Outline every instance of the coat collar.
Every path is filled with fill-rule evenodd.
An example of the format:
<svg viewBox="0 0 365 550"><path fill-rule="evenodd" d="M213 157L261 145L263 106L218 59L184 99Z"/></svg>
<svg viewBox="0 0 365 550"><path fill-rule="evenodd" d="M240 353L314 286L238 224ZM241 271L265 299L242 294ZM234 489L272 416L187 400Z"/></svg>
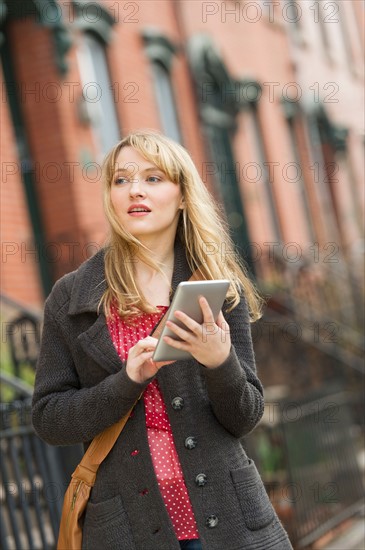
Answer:
<svg viewBox="0 0 365 550"><path fill-rule="evenodd" d="M71 315L87 312L97 312L98 305L103 294L107 287L105 277L104 258L105 250L104 248L99 251L91 258L82 264L76 272L70 298L69 313ZM176 237L174 248L174 267L172 279L172 298L179 283L189 279L192 273L186 258L186 251L184 246L180 239Z"/></svg>

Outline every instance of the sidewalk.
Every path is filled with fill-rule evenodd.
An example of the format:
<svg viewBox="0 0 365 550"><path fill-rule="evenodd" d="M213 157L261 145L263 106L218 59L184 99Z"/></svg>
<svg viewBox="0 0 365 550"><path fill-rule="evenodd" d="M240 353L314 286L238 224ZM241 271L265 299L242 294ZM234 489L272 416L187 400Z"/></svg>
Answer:
<svg viewBox="0 0 365 550"><path fill-rule="evenodd" d="M335 535L325 542L314 546L312 550L365 550L365 518L363 514L356 516L348 521L344 527Z"/></svg>

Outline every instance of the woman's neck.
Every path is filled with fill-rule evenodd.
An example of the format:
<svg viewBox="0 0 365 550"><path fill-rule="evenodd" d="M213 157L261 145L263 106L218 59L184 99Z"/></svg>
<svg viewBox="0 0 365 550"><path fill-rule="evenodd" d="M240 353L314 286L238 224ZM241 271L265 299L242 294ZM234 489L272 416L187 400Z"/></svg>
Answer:
<svg viewBox="0 0 365 550"><path fill-rule="evenodd" d="M160 243L156 246L152 247L149 245L148 247L152 254L153 259L161 268L164 274L170 279L171 279L174 263L174 248L173 243L169 246L165 243ZM151 266L141 260L137 260L134 267L137 279L144 282L153 280L157 276L161 276L161 273Z"/></svg>
<svg viewBox="0 0 365 550"><path fill-rule="evenodd" d="M141 260L136 262L134 266L136 281L139 288L142 292L145 298L151 305L156 306L161 305L168 306L170 301L170 292L174 263L174 250L167 251L162 249L159 251L154 251L153 258L158 264L162 271L162 273L145 263Z"/></svg>

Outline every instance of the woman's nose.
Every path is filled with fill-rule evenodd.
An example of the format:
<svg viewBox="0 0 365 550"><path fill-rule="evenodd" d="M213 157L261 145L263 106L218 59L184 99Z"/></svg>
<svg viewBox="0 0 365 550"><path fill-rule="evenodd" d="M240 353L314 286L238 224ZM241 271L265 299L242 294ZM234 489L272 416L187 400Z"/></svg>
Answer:
<svg viewBox="0 0 365 550"><path fill-rule="evenodd" d="M136 179L132 181L130 188L130 195L131 197L138 196L145 196L145 193L141 186L140 181L137 179Z"/></svg>

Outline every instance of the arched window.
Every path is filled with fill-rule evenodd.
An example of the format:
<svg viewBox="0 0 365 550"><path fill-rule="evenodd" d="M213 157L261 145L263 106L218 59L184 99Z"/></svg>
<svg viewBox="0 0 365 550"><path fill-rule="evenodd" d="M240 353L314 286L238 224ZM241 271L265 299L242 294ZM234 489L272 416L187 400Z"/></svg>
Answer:
<svg viewBox="0 0 365 550"><path fill-rule="evenodd" d="M165 134L181 144L182 140L171 75L171 70L173 58L177 51L177 47L167 38L154 29L144 29L143 36L146 48L146 52L151 62L151 68L156 100L160 116L162 129Z"/></svg>
<svg viewBox="0 0 365 550"><path fill-rule="evenodd" d="M299 175L297 183L298 189L301 199L301 203L303 208L303 212L309 239L313 242L317 242L312 216L307 188L302 174L303 174L300 151L297 134L298 130L298 124L300 120L297 114L297 117L293 116L288 116L287 119L288 129L293 160L298 168L298 173Z"/></svg>
<svg viewBox="0 0 365 550"><path fill-rule="evenodd" d="M281 6L282 17L288 26L290 33L291 38L293 42L297 45L303 45L305 41L302 22L302 10L301 3L297 0L281 0L282 3Z"/></svg>
<svg viewBox="0 0 365 550"><path fill-rule="evenodd" d="M268 222L271 227L271 235L275 237L276 242L282 242L283 240L273 189L273 182L270 176L269 164L267 158L262 129L258 114L258 107L256 102L250 102L247 106L244 113L246 126L248 135L252 141L254 157L254 162L258 163L262 177L262 181L263 199L265 200L269 214L268 218Z"/></svg>
<svg viewBox="0 0 365 550"><path fill-rule="evenodd" d="M209 164L218 194L222 202L237 252L243 256L251 272L255 273L251 249L251 244L244 203L239 184L237 169L238 164L235 159L233 147L233 137L237 127L236 118L243 106L242 94L244 83L232 78L212 39L203 33L192 36L188 45L189 60L195 82L203 133L206 137L208 155L210 159Z"/></svg>
<svg viewBox="0 0 365 550"><path fill-rule="evenodd" d="M181 142L181 135L178 120L175 101L172 86L170 73L161 61L154 60L152 63L152 72L156 99L160 115L163 132L168 136L178 142Z"/></svg>
<svg viewBox="0 0 365 550"><path fill-rule="evenodd" d="M120 133L115 106L112 84L110 79L104 44L94 33L88 31L83 34L81 42L77 52L82 85L83 89L84 107L87 118L91 124L98 154L101 156L111 149L120 138Z"/></svg>

